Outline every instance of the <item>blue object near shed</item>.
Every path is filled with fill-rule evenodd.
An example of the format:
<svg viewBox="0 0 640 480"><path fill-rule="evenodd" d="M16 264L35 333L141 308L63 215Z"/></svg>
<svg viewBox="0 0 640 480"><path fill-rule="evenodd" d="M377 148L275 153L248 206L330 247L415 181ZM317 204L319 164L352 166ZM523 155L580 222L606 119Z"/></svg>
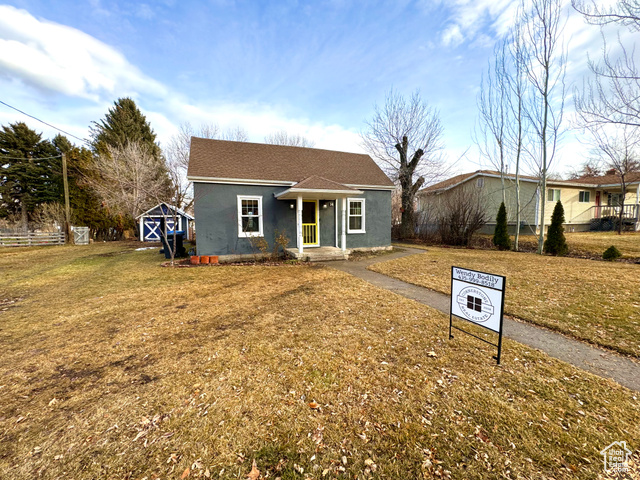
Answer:
<svg viewBox="0 0 640 480"><path fill-rule="evenodd" d="M166 223L167 235L172 235L174 228L183 233L183 238L191 241L194 222L194 217L174 206L164 203L160 203L137 217L140 241L151 242L158 242L162 241L162 228ZM177 225L173 224L177 221Z"/></svg>

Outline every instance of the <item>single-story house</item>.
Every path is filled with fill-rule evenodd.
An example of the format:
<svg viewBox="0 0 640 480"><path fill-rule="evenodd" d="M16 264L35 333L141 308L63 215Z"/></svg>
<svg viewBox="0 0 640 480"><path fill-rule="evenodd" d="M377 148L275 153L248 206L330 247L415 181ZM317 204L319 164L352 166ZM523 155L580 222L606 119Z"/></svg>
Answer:
<svg viewBox="0 0 640 480"><path fill-rule="evenodd" d="M290 252L298 258L313 259L346 258L352 250L391 249L391 193L395 186L368 155L299 147L205 139L192 137L187 178L194 184L194 212L198 225L198 233L196 245L198 255L217 255L224 261L251 257L256 254L257 239L264 238L272 250L276 235L284 233L289 239Z"/></svg>
<svg viewBox="0 0 640 480"><path fill-rule="evenodd" d="M161 236L162 228L166 228L167 234L173 234L174 226L177 226L176 231L184 231L184 239L191 239L193 227L194 217L174 206L165 203L161 203L135 217L138 222L139 236L139 240L147 242L161 242ZM173 224L177 221L177 225Z"/></svg>
<svg viewBox="0 0 640 480"><path fill-rule="evenodd" d="M540 195L540 182L538 178L530 176L520 176L520 191L521 221L520 228L522 233L537 233L539 230L542 202L545 202L545 226L548 227L556 201L561 200L565 213L565 230L570 231L611 230L615 227L615 218L620 214L622 195L622 188L618 177L612 173L600 176L587 176L569 180L548 180L545 195ZM503 199L501 177L499 172L487 170L480 170L453 177L425 188L418 193L418 211L428 213L436 211L459 191L476 192L485 211L488 221L483 230L486 234L493 232L498 209ZM623 211L625 227L640 230L640 173L628 174ZM508 173L505 177L506 206L509 226L511 231L515 231L516 216L515 199L515 176Z"/></svg>

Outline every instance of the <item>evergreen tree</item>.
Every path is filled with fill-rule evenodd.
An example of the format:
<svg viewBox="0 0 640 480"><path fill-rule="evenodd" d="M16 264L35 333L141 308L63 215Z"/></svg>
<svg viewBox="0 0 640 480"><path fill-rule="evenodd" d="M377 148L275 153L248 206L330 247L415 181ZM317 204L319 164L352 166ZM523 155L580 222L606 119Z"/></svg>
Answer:
<svg viewBox="0 0 640 480"><path fill-rule="evenodd" d="M116 214L104 205L96 191L92 187L89 178L94 175L99 175L94 165L94 157L90 150L84 147L75 147L65 136L57 135L52 141L60 153L65 152L67 159L72 224L89 227L91 237L100 240L116 240L121 238L125 230L134 227L132 220Z"/></svg>
<svg viewBox="0 0 640 480"><path fill-rule="evenodd" d="M153 157L159 160L161 156L160 148L156 142L156 135L145 117L131 98L119 98L108 111L104 119L94 123L90 130L94 152L100 154L106 152L106 145L117 148L123 148L129 143L136 142L148 147Z"/></svg>
<svg viewBox="0 0 640 480"><path fill-rule="evenodd" d="M568 252L568 247L564 233L564 229L563 224L565 220L563 207L561 201L558 201L555 206L552 216L546 239L544 243L544 252L554 255L566 255Z"/></svg>
<svg viewBox="0 0 640 480"><path fill-rule="evenodd" d="M120 152L120 157L124 159L123 152L141 152L145 160L145 170L155 172L151 175L147 175L147 182L138 186L142 190L137 194L148 197L142 203L143 211L157 203L157 198L171 198L173 187L169 174L168 166L156 141L156 135L145 117L131 98L121 98L114 102L114 106L110 108L104 118L98 122L94 122L91 128L92 146L96 158L110 158L113 152ZM98 171L93 176L95 191L113 190L113 186L120 187L125 190L129 188L122 184L116 185L106 185L106 180L100 183L100 169L109 162L93 162ZM145 191L147 184L152 191ZM126 223L130 223L133 218L128 218ZM107 204L106 197L101 199ZM119 210L120 214L128 215Z"/></svg>
<svg viewBox="0 0 640 480"><path fill-rule="evenodd" d="M496 219L496 225L493 238L493 244L500 250L509 250L511 247L511 241L508 232L507 219L507 215L506 208L504 202L502 202L499 208L498 213Z"/></svg>
<svg viewBox="0 0 640 480"><path fill-rule="evenodd" d="M25 228L27 224L29 216L37 206L45 203L62 201L61 158L56 158L59 154L54 145L47 140L42 140L42 135L31 129L23 122L17 122L1 128L0 133L0 200L1 204L0 215L20 214Z"/></svg>

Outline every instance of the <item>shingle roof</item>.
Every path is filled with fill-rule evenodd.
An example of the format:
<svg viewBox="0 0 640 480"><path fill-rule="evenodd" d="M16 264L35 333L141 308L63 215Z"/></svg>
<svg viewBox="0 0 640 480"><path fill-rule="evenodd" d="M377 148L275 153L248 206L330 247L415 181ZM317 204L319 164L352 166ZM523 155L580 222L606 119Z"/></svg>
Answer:
<svg viewBox="0 0 640 480"><path fill-rule="evenodd" d="M500 176L500 172L489 170L480 170L455 176L422 189L419 193L427 194L447 189L462 183L472 177L478 175ZM593 177L584 177L568 180L547 180L547 185L565 185L586 186L591 185L595 186L610 185L618 185L620 181L618 176L610 174L608 175ZM635 183L640 182L640 172L635 172L627 175L627 183ZM520 175L520 180L539 181L538 177L526 175ZM515 174L508 174L504 177L511 179L515 179Z"/></svg>
<svg viewBox="0 0 640 480"><path fill-rule="evenodd" d="M338 183L319 176L313 175L292 186L292 188L299 189L329 190L351 190L355 191L357 190L342 184Z"/></svg>
<svg viewBox="0 0 640 480"><path fill-rule="evenodd" d="M192 137L188 177L217 178L274 181L299 182L314 176L342 184L394 187L392 182L368 155L309 148L205 139Z"/></svg>
<svg viewBox="0 0 640 480"><path fill-rule="evenodd" d="M590 176L580 177L575 179L567 180L567 182L572 183L588 184L597 185L614 185L620 183L620 179L617 175L613 174L607 174L609 175L597 176L598 177ZM627 183L631 183L640 182L640 172L634 172L626 175L625 179Z"/></svg>
<svg viewBox="0 0 640 480"><path fill-rule="evenodd" d="M426 193L446 189L461 183L470 178L476 175L485 175L500 176L500 172L488 170L480 170L458 175L450 178L429 186L419 191ZM524 180L538 180L537 178L532 176L520 175L520 178ZM515 178L515 175L507 174L506 177L511 178Z"/></svg>

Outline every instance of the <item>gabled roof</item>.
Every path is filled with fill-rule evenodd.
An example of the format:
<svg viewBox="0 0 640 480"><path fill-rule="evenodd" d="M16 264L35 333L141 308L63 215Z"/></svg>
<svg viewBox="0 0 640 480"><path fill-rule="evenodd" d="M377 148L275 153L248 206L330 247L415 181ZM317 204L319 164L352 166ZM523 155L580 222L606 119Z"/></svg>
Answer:
<svg viewBox="0 0 640 480"><path fill-rule="evenodd" d="M162 206L163 205L167 207L169 209L174 211L180 215L192 220L195 218L182 210L172 205L168 204L164 202L162 202L135 217L137 219L151 212L157 208Z"/></svg>
<svg viewBox="0 0 640 480"><path fill-rule="evenodd" d="M349 195L359 195L365 192L318 176L311 176L275 195L276 198L285 200L296 198L303 193L309 198L327 199L329 195L334 195L337 197L343 197Z"/></svg>
<svg viewBox="0 0 640 480"><path fill-rule="evenodd" d="M242 182L247 183L255 182L285 185L293 185L314 176L348 186L394 189L394 185L369 155L334 151L311 148L205 139L192 137L188 174L188 178L193 181L202 181L238 183Z"/></svg>
<svg viewBox="0 0 640 480"><path fill-rule="evenodd" d="M293 189L298 189L325 190L335 190L342 191L346 190L355 192L357 190L347 186L327 179L319 176L314 175L303 180L292 186Z"/></svg>
<svg viewBox="0 0 640 480"><path fill-rule="evenodd" d="M581 177L576 179L566 180L557 180L547 179L547 185L554 186L565 186L590 188L599 187L614 187L620 184L619 178L615 175L606 175L597 177ZM489 170L480 170L458 175L432 185L420 190L419 194L430 194L445 191L474 178L483 176L500 178L500 172ZM633 173L628 175L627 180L628 184L640 182L640 173ZM520 175L520 180L527 182L538 182L540 178L527 175ZM507 174L504 176L510 180L515 180L515 174Z"/></svg>

